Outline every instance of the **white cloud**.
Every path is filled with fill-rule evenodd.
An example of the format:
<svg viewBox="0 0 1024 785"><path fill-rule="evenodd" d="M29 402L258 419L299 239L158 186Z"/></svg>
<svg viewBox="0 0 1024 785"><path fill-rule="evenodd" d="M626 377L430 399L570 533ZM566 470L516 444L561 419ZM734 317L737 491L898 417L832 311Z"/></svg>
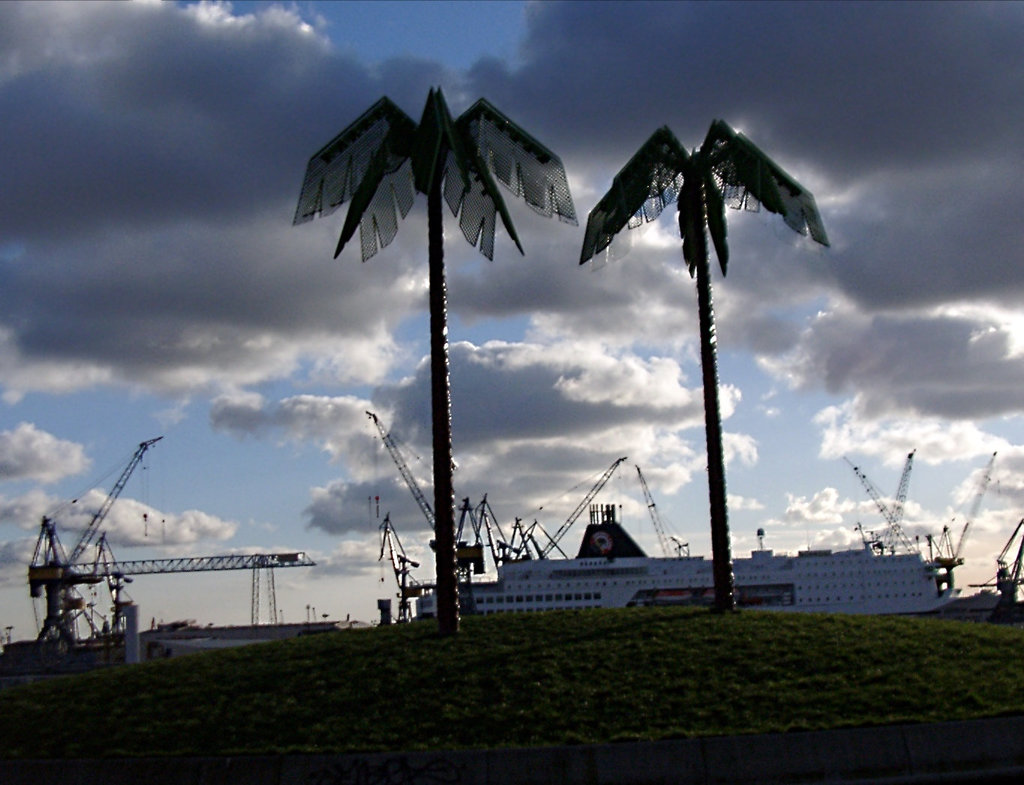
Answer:
<svg viewBox="0 0 1024 785"><path fill-rule="evenodd" d="M22 422L13 430L0 432L0 481L6 481L30 479L46 483L52 483L65 477L81 473L89 467L89 462L81 445L61 439L38 429L34 424Z"/></svg>
<svg viewBox="0 0 1024 785"><path fill-rule="evenodd" d="M1006 451L1010 445L1003 439L986 432L972 422L951 422L935 418L900 418L874 419L865 415L858 399L840 405L826 407L815 416L814 422L822 431L821 457L827 459L841 458L848 455L876 456L889 466L901 466L909 452L916 450L915 460L933 464L990 454L994 451Z"/></svg>

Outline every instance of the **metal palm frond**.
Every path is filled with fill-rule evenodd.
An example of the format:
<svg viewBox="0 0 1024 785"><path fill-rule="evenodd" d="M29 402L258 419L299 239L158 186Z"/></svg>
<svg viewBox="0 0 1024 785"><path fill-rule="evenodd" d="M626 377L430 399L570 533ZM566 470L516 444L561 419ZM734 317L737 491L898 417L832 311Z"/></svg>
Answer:
<svg viewBox="0 0 1024 785"><path fill-rule="evenodd" d="M493 260L496 216L500 214L504 227L520 251L524 252L494 178L501 182L537 212L576 225L576 217L564 167L557 156L482 98L454 122L440 89L431 89L419 125L384 97L310 159L293 223L303 223L318 215L328 215L347 201L352 200L335 254L339 254L359 226L363 262L390 243L397 234L399 213L404 219L413 203L415 191L427 193L436 178L444 178L444 196L467 241Z"/></svg>
<svg viewBox="0 0 1024 785"><path fill-rule="evenodd" d="M756 211L762 206L769 211L780 215L788 226L802 235L808 234L821 245L828 246L829 242L813 196L768 156L742 134L735 131L721 120L714 120L701 149L710 177L705 177L708 226L723 272L728 262L724 212L724 207Z"/></svg>
<svg viewBox="0 0 1024 785"><path fill-rule="evenodd" d="M712 124L701 148L690 157L667 126L658 129L616 176L609 191L590 213L580 260L581 264L607 248L615 235L624 228L635 228L658 217L664 208L677 198L688 178L698 181L689 183L702 192L707 230L711 236L723 273L727 268L728 254L725 207L758 211L761 207L781 215L788 226L826 246L829 242L812 195L747 138L719 119Z"/></svg>
<svg viewBox="0 0 1024 785"><path fill-rule="evenodd" d="M356 226L360 226L363 262L374 255L379 247L386 247L397 234L396 205L403 219L411 207L414 195L412 176L407 164L416 134L416 123L386 97L381 99L309 159L293 224L305 223L318 215L329 215L349 200L353 201L335 253L336 258L354 233Z"/></svg>
<svg viewBox="0 0 1024 785"><path fill-rule="evenodd" d="M555 215L563 222L575 225L577 221L564 167L559 158L484 99L480 99L460 116L456 123L462 150L452 146L446 176L445 197L453 213L460 217L460 226L466 239L492 260L496 212L500 213L504 227L522 254L523 250L494 179L498 180L536 212L547 217ZM453 176L458 172L469 172L469 185L459 190L460 182Z"/></svg>
<svg viewBox="0 0 1024 785"><path fill-rule="evenodd" d="M480 99L459 118L458 124L475 143L477 153L488 169L518 197L523 197L527 204L538 213L546 217L556 216L563 222L576 225L577 221L564 167L560 159L551 151L518 126L485 99Z"/></svg>
<svg viewBox="0 0 1024 785"><path fill-rule="evenodd" d="M663 127L654 132L614 178L610 189L589 214L580 260L581 265L608 248L616 234L624 228L635 228L657 219L665 208L676 200L683 184L683 168L689 157L685 150L667 127Z"/></svg>

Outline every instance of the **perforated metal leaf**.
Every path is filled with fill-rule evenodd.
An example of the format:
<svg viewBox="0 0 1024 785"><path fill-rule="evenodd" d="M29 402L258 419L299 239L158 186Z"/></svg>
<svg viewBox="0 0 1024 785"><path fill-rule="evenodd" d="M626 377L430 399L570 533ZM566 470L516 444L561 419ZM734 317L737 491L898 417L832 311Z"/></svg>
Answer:
<svg viewBox="0 0 1024 785"><path fill-rule="evenodd" d="M624 228L636 228L659 217L664 208L676 200L683 185L683 170L689 157L685 150L667 127L662 127L653 134L613 179L610 189L589 214L580 260L581 265L609 247L614 236Z"/></svg>
<svg viewBox="0 0 1024 785"><path fill-rule="evenodd" d="M380 152L384 151L383 171L395 171L409 154L416 129L415 122L385 96L311 157L308 163L294 220L295 224L306 222L318 215L329 215L352 197Z"/></svg>
<svg viewBox="0 0 1024 785"><path fill-rule="evenodd" d="M558 156L526 132L484 99L480 99L459 117L458 125L466 131L467 146L471 141L480 159L494 176L518 197L522 197L533 210L546 217L557 216L560 221L576 225L577 221L564 167Z"/></svg>
<svg viewBox="0 0 1024 785"><path fill-rule="evenodd" d="M336 257L359 228L362 257L364 261L389 244L397 234L399 216L404 218L413 203L416 190L426 193L439 178L443 178L444 196L466 239L489 258L493 258L496 217L500 213L505 228L521 252L522 247L496 183L496 177L538 213L576 224L575 212L561 160L482 98L454 122L440 89L431 89L419 125L384 97L309 160L294 221L298 224L332 212L348 200L352 200L335 253Z"/></svg>
<svg viewBox="0 0 1024 785"><path fill-rule="evenodd" d="M488 258L493 259L496 216L500 214L504 227L522 253L523 249L496 183L500 181L517 196L521 196L537 212L548 217L556 215L564 222L576 224L575 212L564 169L559 158L482 98L460 116L456 123L455 138L446 164L444 196L451 210L458 218L464 237Z"/></svg>
<svg viewBox="0 0 1024 785"><path fill-rule="evenodd" d="M381 248L388 246L396 237L398 229L398 213L404 219L414 203L414 191L412 171L409 159L405 159L397 170L385 173L375 188L366 208L359 211L355 198L349 210L345 227L335 253L336 258L354 231L354 225L358 223L360 235L361 259L365 262ZM365 182L370 189L372 181L368 178Z"/></svg>
<svg viewBox="0 0 1024 785"><path fill-rule="evenodd" d="M823 245L830 245L812 195L745 136L736 132L721 120L715 120L701 149L728 205L736 209L757 210L762 204L767 210L781 215L788 226L803 235L810 234L813 239Z"/></svg>
<svg viewBox="0 0 1024 785"><path fill-rule="evenodd" d="M336 257L354 234L357 226L361 229L362 259L367 259L391 241L397 231L398 211L404 217L410 209L414 195L410 169L407 165L417 127L409 117L385 97L347 127L312 157L308 163L294 220L295 224L306 222L318 215L329 215L347 201L353 200L335 253Z"/></svg>
<svg viewBox="0 0 1024 785"><path fill-rule="evenodd" d="M503 204L494 200L492 196L497 190L492 181L489 189L479 173L479 169L475 167L466 187L463 183L457 157L454 153L449 153L444 184L444 197L453 214L458 217L460 228L467 242L476 247L489 259L493 260L497 207L501 208L506 229L521 252L523 250Z"/></svg>

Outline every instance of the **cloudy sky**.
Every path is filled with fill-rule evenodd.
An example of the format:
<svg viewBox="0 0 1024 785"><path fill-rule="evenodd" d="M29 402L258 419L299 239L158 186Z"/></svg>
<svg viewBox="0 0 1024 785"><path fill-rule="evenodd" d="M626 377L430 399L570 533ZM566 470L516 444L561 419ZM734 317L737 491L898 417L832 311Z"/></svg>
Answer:
<svg viewBox="0 0 1024 785"><path fill-rule="evenodd" d="M317 612L373 620L376 599L394 593L393 575L378 562L380 520L388 511L409 553L429 564L426 524L364 412L374 410L399 439L412 471L430 488L425 199L420 196L392 245L364 265L355 246L332 259L345 211L296 227L291 222L307 158L384 94L417 120L430 87L441 86L455 114L483 96L563 158L580 222L562 225L509 200L525 257L500 229L493 263L465 243L449 215L447 231L456 493L476 503L486 494L506 533L517 516L555 531L601 473L619 456L629 457L602 494L651 553L659 551L633 466L641 466L665 522L698 552L710 555L695 289L682 264L673 211L635 237L628 256L595 270L577 265L587 213L631 154L662 124L694 148L717 117L745 133L815 195L833 245L825 250L789 230L775 215L730 212L730 274L714 273L732 536L736 554L754 547L759 526L775 550L850 546L883 521L844 457L861 467L884 495L894 494L907 453L916 449L905 527L918 536L962 526L985 464L998 451L992 483L966 542L961 584L984 582L1024 507L1024 339L1021 205L1024 201L1024 4L660 3L133 3L0 3L0 621L17 638L35 635L25 576L42 514L55 515L67 544L112 486L139 442L162 434L112 510L105 529L119 559L274 550L307 550L319 566L277 574L278 606L286 622ZM247 623L249 574L139 578L130 590L146 618Z"/></svg>

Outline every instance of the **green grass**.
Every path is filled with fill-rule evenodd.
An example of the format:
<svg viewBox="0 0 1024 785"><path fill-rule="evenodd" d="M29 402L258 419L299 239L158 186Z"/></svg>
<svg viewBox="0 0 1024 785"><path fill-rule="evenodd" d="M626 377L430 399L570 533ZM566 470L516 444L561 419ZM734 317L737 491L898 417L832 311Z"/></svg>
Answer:
<svg viewBox="0 0 1024 785"><path fill-rule="evenodd" d="M0 692L0 757L73 757L383 751L595 743L966 719L1024 713L1024 630L928 620L743 612L731 615L669 609L626 609L465 618L459 636L440 638L433 623L339 632L67 677Z"/></svg>

